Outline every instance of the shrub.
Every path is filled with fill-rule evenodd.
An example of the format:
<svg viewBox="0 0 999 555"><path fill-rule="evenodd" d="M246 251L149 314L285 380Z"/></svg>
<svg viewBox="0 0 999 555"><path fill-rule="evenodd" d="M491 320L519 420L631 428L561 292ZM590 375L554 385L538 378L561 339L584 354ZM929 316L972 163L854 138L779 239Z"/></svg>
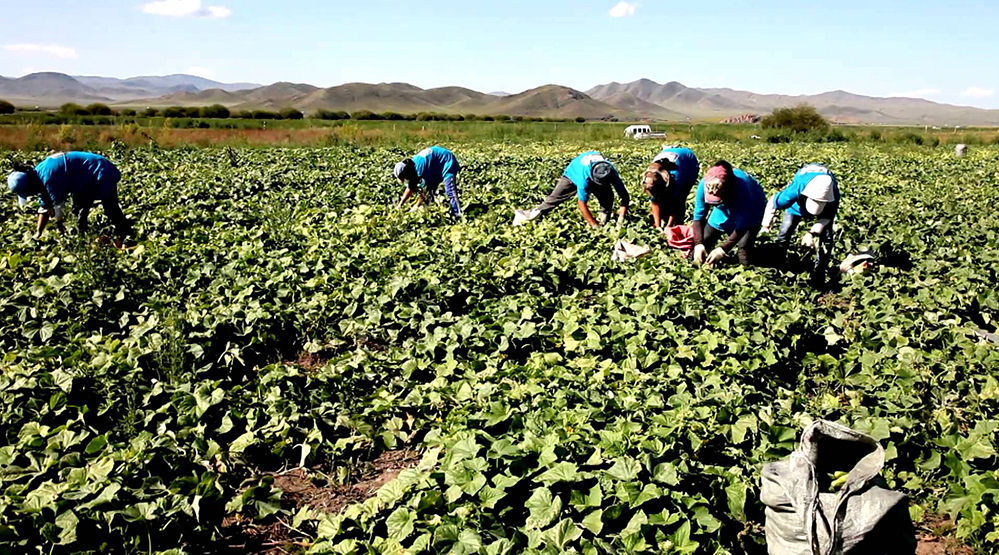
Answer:
<svg viewBox="0 0 999 555"><path fill-rule="evenodd" d="M231 117L242 119L253 119L253 112L246 110L241 110L234 113Z"/></svg>
<svg viewBox="0 0 999 555"><path fill-rule="evenodd" d="M123 116L129 116L133 117L137 115L137 111L134 109L124 109L119 112Z"/></svg>
<svg viewBox="0 0 999 555"><path fill-rule="evenodd" d="M282 119L280 114L276 112L265 110L252 110L252 118L257 120L266 119Z"/></svg>
<svg viewBox="0 0 999 555"><path fill-rule="evenodd" d="M224 119L229 118L231 114L229 109L223 105L219 104L215 104L203 107L199 109L199 116L203 118L209 118Z"/></svg>
<svg viewBox="0 0 999 555"><path fill-rule="evenodd" d="M468 114L464 115L464 120L467 121L475 121L480 119L478 115L472 114Z"/></svg>
<svg viewBox="0 0 999 555"><path fill-rule="evenodd" d="M495 121L495 117L491 115L486 115L481 117L482 121Z"/></svg>
<svg viewBox="0 0 999 555"><path fill-rule="evenodd" d="M896 142L905 144L906 143L910 143L916 145L923 145L924 141L923 135L910 131L896 137Z"/></svg>
<svg viewBox="0 0 999 555"><path fill-rule="evenodd" d="M159 111L155 108L147 108L140 113L144 117L155 117L159 115Z"/></svg>
<svg viewBox="0 0 999 555"><path fill-rule="evenodd" d="M351 119L358 120L373 120L380 119L380 116L370 111L366 110L361 110L351 114Z"/></svg>
<svg viewBox="0 0 999 555"><path fill-rule="evenodd" d="M174 106L164 108L162 114L164 117L173 118L185 117L187 112L184 107Z"/></svg>
<svg viewBox="0 0 999 555"><path fill-rule="evenodd" d="M99 103L92 103L86 107L87 112L92 115L113 115L113 112L111 108L105 104Z"/></svg>
<svg viewBox="0 0 999 555"><path fill-rule="evenodd" d="M350 119L350 114L345 111L334 111L321 109L316 111L312 116L319 119L328 120L341 120Z"/></svg>
<svg viewBox="0 0 999 555"><path fill-rule="evenodd" d="M796 133L805 133L811 131L826 131L830 126L829 122L818 113L814 107L806 104L802 104L791 108L778 108L761 120L761 126L766 129L778 129L789 130Z"/></svg>
<svg viewBox="0 0 999 555"><path fill-rule="evenodd" d="M304 114L299 110L292 107L287 107L282 109L279 113L281 118L291 120L300 120L304 118Z"/></svg>
<svg viewBox="0 0 999 555"><path fill-rule="evenodd" d="M849 137L842 132L841 130L837 129L833 129L826 134L825 139L826 142L845 142L849 141Z"/></svg>
<svg viewBox="0 0 999 555"><path fill-rule="evenodd" d="M64 115L71 116L77 116L90 115L86 108L78 104L72 103L65 103L60 108L60 113Z"/></svg>
<svg viewBox="0 0 999 555"><path fill-rule="evenodd" d="M381 114L380 119L396 121L405 119L404 115L394 112L385 112Z"/></svg>
<svg viewBox="0 0 999 555"><path fill-rule="evenodd" d="M511 117L508 115L501 114L495 116L495 121L499 121L503 122L510 121Z"/></svg>
<svg viewBox="0 0 999 555"><path fill-rule="evenodd" d="M581 116L577 116L574 120L578 123L584 123L586 120L586 118Z"/></svg>
<svg viewBox="0 0 999 555"><path fill-rule="evenodd" d="M15 109L14 105L9 102L5 100L0 100L0 114L9 114L14 113Z"/></svg>

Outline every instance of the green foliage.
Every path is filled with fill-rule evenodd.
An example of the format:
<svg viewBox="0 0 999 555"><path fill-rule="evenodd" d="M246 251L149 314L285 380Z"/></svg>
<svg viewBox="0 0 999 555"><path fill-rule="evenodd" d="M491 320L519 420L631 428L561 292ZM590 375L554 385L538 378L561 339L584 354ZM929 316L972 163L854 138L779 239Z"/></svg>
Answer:
<svg viewBox="0 0 999 555"><path fill-rule="evenodd" d="M105 104L99 103L92 103L85 108L87 114L92 115L106 116L113 115L113 112L111 108Z"/></svg>
<svg viewBox="0 0 999 555"><path fill-rule="evenodd" d="M452 143L462 161L468 219L450 224L445 205L406 213L392 209L398 190L386 175L411 148L344 145L318 149L119 149L110 154L125 176L120 193L143 241L126 253L52 232L33 244L30 219L7 202L0 205L0 540L0 551L219 551L221 522L237 513L260 522L296 512L268 474L300 463L333 476L347 476L375 453L401 447L422 451L424 459L367 500L336 513L306 512L299 522L312 551L594 552L757 552L762 548L759 466L789 453L801 428L814 418L831 418L875 435L887 448L886 480L923 510L954 515L960 537L988 553L999 543L996 461L999 350L972 332L995 329L998 316L999 220L980 206L999 201L997 189L966 184L999 182L999 149L981 146L962 159L898 145L696 143L702 161L724 158L755 175L773 193L804 163L822 160L838 173L844 192L837 253L871 247L885 266L877 273L846 278L830 292L815 292L795 272L725 266L707 272L684 263L649 227L634 221L622 230L586 228L570 204L528 227L509 227L512 210L541 200L573 154L596 145L624 171L647 164L649 143L616 142ZM611 245L619 236L654 247L651 255L624 265L610 260ZM327 358L325 366L303 368L292 362L304 350ZM11 160L33 162L44 154L17 152ZM643 212L645 200L634 194L632 209ZM95 209L97 232L108 225Z"/></svg>
<svg viewBox="0 0 999 555"><path fill-rule="evenodd" d="M582 123L586 121L586 118L581 116L579 116L575 118L575 121L578 123Z"/></svg>
<svg viewBox="0 0 999 555"><path fill-rule="evenodd" d="M155 117L160 114L159 110L155 108L150 107L141 111L141 116L146 117Z"/></svg>
<svg viewBox="0 0 999 555"><path fill-rule="evenodd" d="M204 118L225 119L230 117L230 110L222 104L214 104L213 105L202 107L198 110L198 117Z"/></svg>
<svg viewBox="0 0 999 555"><path fill-rule="evenodd" d="M813 106L803 104L795 107L775 109L771 114L763 117L760 123L764 129L774 129L785 130L797 133L804 133L817 131L824 132L830 127L828 121L818 113Z"/></svg>
<svg viewBox="0 0 999 555"><path fill-rule="evenodd" d="M15 106L11 103L5 100L0 99L0 114L13 114L16 110Z"/></svg>
<svg viewBox="0 0 999 555"><path fill-rule="evenodd" d="M279 111L280 118L290 120L300 120L304 118L304 114L299 110L291 107L287 107Z"/></svg>
<svg viewBox="0 0 999 555"><path fill-rule="evenodd" d="M350 114L345 111L335 111L320 109L315 112L312 117L325 120L343 120L350 119Z"/></svg>
<svg viewBox="0 0 999 555"><path fill-rule="evenodd" d="M60 108L60 113L69 116L90 115L86 108L78 104L72 103L65 103Z"/></svg>

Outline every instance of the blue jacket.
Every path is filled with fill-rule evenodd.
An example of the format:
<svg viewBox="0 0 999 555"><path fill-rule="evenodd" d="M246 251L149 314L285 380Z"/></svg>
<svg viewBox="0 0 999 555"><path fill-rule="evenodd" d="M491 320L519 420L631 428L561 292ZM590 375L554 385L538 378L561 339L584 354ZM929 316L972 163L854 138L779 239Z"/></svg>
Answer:
<svg viewBox="0 0 999 555"><path fill-rule="evenodd" d="M455 178L461 169L458 160L452 152L440 146L432 146L421 151L412 157L418 177L423 181L426 188L432 188L440 184L448 177Z"/></svg>
<svg viewBox="0 0 999 555"><path fill-rule="evenodd" d="M47 158L34 167L53 204L59 205L67 201L70 196L82 196L93 199L105 199L117 194L117 184L120 179L120 172L110 161L100 155L84 152L69 152L55 154ZM45 195L41 195L41 206L48 209L55 207L47 204Z"/></svg>
<svg viewBox="0 0 999 555"><path fill-rule="evenodd" d="M742 170L734 169L733 189L727 193L729 202L714 206L707 223L715 228L728 233L752 229L761 225L767 200L763 189L754 178ZM704 184L703 179L698 183L693 217L695 221L704 219L712 206L707 205L704 200Z"/></svg>
<svg viewBox="0 0 999 555"><path fill-rule="evenodd" d="M588 191L592 182L591 177L591 168L594 163L599 162L608 162L614 170L613 178L613 186L620 196L624 196L627 194L622 181L615 167L599 151L588 151L579 155L572 160L563 173L563 176L569 179L577 188L577 196L578 200L585 202L589 200L589 195Z"/></svg>
<svg viewBox="0 0 999 555"><path fill-rule="evenodd" d="M834 198L822 213L828 216L834 215L840 199L840 194L835 176L828 168L818 164L809 164L798 171L794 176L790 184L773 197L774 208L785 211L795 216L810 216L802 210L800 202L804 202L802 191L814 177L821 175L829 175L832 179L832 185Z"/></svg>
<svg viewBox="0 0 999 555"><path fill-rule="evenodd" d="M695 154L691 149L684 147L669 147L662 150L653 160L655 162L666 159L674 163L678 167L670 171L673 181L688 192L698 180L699 172L699 162Z"/></svg>

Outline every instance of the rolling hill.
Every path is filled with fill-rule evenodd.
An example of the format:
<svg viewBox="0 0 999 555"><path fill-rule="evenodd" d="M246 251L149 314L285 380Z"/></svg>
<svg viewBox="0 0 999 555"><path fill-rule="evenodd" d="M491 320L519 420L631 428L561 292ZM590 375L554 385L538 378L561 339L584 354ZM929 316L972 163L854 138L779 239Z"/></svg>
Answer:
<svg viewBox="0 0 999 555"><path fill-rule="evenodd" d="M278 82L263 87L250 83L222 83L190 75L147 76L122 79L89 76L75 77L58 73L37 73L18 78L0 77L0 98L25 106L56 107L65 102L108 102L124 107L225 105L233 109L279 109L292 106L308 113L322 109L331 110L413 113L424 112L599 119L678 121L700 120L717 121L738 115L770 113L773 109L808 103L834 122L850 123L928 125L999 126L999 111L943 104L915 98L883 98L860 95L839 90L813 95L762 94L726 88L693 88L674 81L659 83L645 78L624 84L615 82L599 85L584 92L552 83L515 94L481 92L457 86L424 89L405 83L349 83L327 88L301 83Z"/></svg>

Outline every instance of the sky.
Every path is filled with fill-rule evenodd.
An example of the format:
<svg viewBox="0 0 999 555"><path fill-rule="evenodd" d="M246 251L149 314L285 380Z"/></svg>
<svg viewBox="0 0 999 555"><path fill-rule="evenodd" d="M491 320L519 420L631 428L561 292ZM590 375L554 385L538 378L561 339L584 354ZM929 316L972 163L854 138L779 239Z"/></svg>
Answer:
<svg viewBox="0 0 999 555"><path fill-rule="evenodd" d="M834 2L702 0L583 0L575 1L507 0L501 2L352 0L163 0L145 1L79 0L0 0L0 9L8 23L0 37L0 75L14 77L37 71L120 77L190 73L226 82L302 82L324 87L350 82L406 82L425 88L456 85L487 92L517 92L552 82L584 91L599 84L648 78L659 82L676 81L692 87L727 87L761 93L812 94L838 89L873 96L911 96L955 104L999 109L999 0L839 0Z"/></svg>

